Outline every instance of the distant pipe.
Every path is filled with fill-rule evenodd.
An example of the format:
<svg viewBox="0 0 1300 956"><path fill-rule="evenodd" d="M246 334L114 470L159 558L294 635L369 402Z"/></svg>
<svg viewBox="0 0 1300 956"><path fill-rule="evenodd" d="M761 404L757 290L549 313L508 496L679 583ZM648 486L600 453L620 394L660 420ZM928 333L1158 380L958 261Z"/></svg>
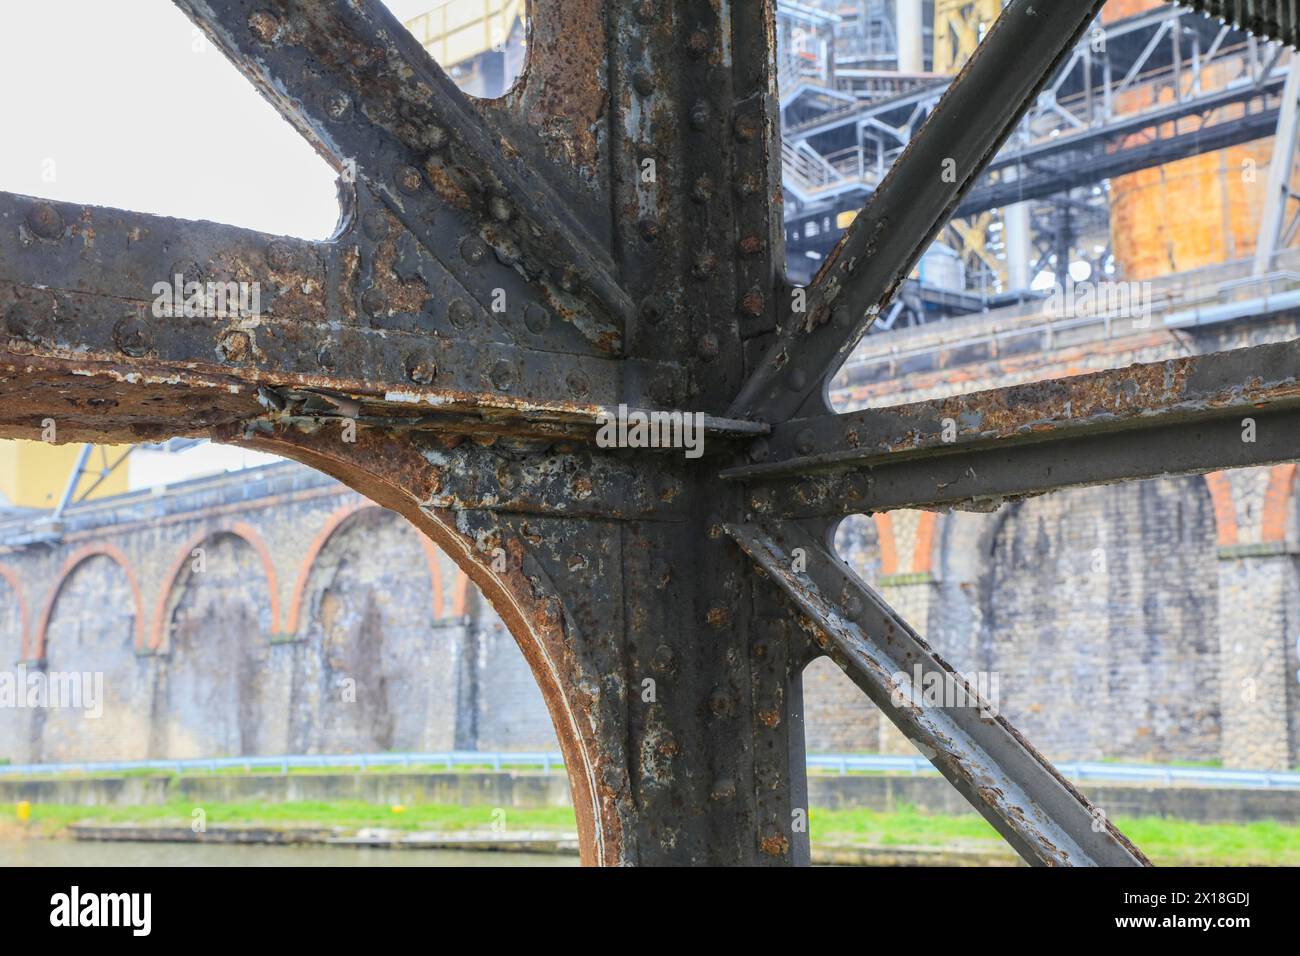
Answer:
<svg viewBox="0 0 1300 956"><path fill-rule="evenodd" d="M897 0L896 11L896 28L898 47L898 68L901 73L924 73L924 57L922 0Z"/></svg>

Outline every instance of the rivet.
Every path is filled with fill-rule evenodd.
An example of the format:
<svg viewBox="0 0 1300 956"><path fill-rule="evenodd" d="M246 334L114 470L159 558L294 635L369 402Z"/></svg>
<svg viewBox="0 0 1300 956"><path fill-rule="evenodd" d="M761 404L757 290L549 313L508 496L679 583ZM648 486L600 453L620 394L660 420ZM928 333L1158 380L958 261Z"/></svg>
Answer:
<svg viewBox="0 0 1300 956"><path fill-rule="evenodd" d="M437 361L429 350L419 350L408 355L405 362L406 373L409 379L417 384L428 385L434 381L437 373Z"/></svg>
<svg viewBox="0 0 1300 956"><path fill-rule="evenodd" d="M270 243L267 249L267 261L271 268L278 272L285 272L293 268L296 258L294 245L286 241L277 240ZM189 272L182 273L188 277ZM197 273L197 266L194 267Z"/></svg>
<svg viewBox="0 0 1300 956"><path fill-rule="evenodd" d="M395 177L396 186L402 192L408 195L415 195L420 191L422 184L422 176L417 168L407 165L398 167Z"/></svg>
<svg viewBox="0 0 1300 956"><path fill-rule="evenodd" d="M326 344L321 347L317 354L317 360L319 365L324 369L334 369L336 362L334 351L330 345Z"/></svg>
<svg viewBox="0 0 1300 956"><path fill-rule="evenodd" d="M379 242L385 239L389 235L390 224L388 216L382 211L377 209L373 209L366 212L362 218L362 229L365 235L372 241Z"/></svg>
<svg viewBox="0 0 1300 956"><path fill-rule="evenodd" d="M454 299L448 307L448 320L454 327L462 329L470 325L474 317L473 307L463 299Z"/></svg>
<svg viewBox="0 0 1300 956"><path fill-rule="evenodd" d="M864 610L864 605L860 598L853 594L849 594L842 603L842 607L845 615L848 619L856 621L859 620Z"/></svg>
<svg viewBox="0 0 1300 956"><path fill-rule="evenodd" d="M702 361L710 363L716 360L720 354L720 343L717 335L712 333L706 333L700 337L697 343L697 354Z"/></svg>
<svg viewBox="0 0 1300 956"><path fill-rule="evenodd" d="M765 308L765 299L761 291L756 287L745 294L741 302L741 311L746 315L752 317L759 317L763 315Z"/></svg>
<svg viewBox="0 0 1300 956"><path fill-rule="evenodd" d="M722 777L713 782L710 789L710 800L717 801L729 800L735 797L736 793L736 785L733 779L726 777Z"/></svg>
<svg viewBox="0 0 1300 956"><path fill-rule="evenodd" d="M490 374L490 378L494 386L503 391L508 390L513 381L514 374L511 365L505 361L499 361L493 367Z"/></svg>
<svg viewBox="0 0 1300 956"><path fill-rule="evenodd" d="M366 313L372 317L377 317L386 312L388 305L387 298L381 290L371 287L363 292L361 298L361 306Z"/></svg>
<svg viewBox="0 0 1300 956"><path fill-rule="evenodd" d="M322 104L327 115L332 119L339 120L346 114L351 104L351 98L341 90L334 90L325 94Z"/></svg>
<svg viewBox="0 0 1300 956"><path fill-rule="evenodd" d="M579 283L579 277L575 269L570 268L566 268L561 275L559 281L561 289L567 293L572 293L577 290Z"/></svg>
<svg viewBox="0 0 1300 956"><path fill-rule="evenodd" d="M706 621L709 626L716 630L721 630L726 628L730 624L732 615L730 609L720 604L715 604L710 608L706 614Z"/></svg>
<svg viewBox="0 0 1300 956"><path fill-rule="evenodd" d="M55 315L55 298L49 291L39 290L30 294L28 298L16 302L10 309L6 317L6 324L11 336L35 342L40 336L40 328L45 321Z"/></svg>
<svg viewBox="0 0 1300 956"><path fill-rule="evenodd" d="M633 81L633 85L637 92L642 96L651 96L655 91L656 87L656 83L653 75L646 71L642 70L637 72L634 76Z"/></svg>
<svg viewBox="0 0 1300 956"><path fill-rule="evenodd" d="M742 114L735 119L734 126L734 131L737 138L743 142L750 142L757 136L758 130L758 125L756 120L752 115L746 114Z"/></svg>
<svg viewBox="0 0 1300 956"><path fill-rule="evenodd" d="M583 397L589 392L589 384L585 375L580 370L574 370L569 372L566 378L566 382L572 395L576 397Z"/></svg>
<svg viewBox="0 0 1300 956"><path fill-rule="evenodd" d="M235 330L224 334L218 343L217 350L223 361L232 362L240 362L248 360L252 353L252 345L250 337L245 331Z"/></svg>
<svg viewBox="0 0 1300 956"><path fill-rule="evenodd" d="M789 372L787 378L787 386L794 391L801 391L807 387L807 374L802 368L794 367Z"/></svg>
<svg viewBox="0 0 1300 956"><path fill-rule="evenodd" d="M657 4L652 0L642 0L634 7L634 16L641 24L650 24L656 21L657 15Z"/></svg>
<svg viewBox="0 0 1300 956"><path fill-rule="evenodd" d="M739 249L742 255L751 257L759 254L763 251L764 243L761 236L751 235L743 238L739 244Z"/></svg>
<svg viewBox="0 0 1300 956"><path fill-rule="evenodd" d="M489 203L489 210L493 218L500 222L508 222L513 216L513 208L509 201L500 196L493 196Z"/></svg>
<svg viewBox="0 0 1300 956"><path fill-rule="evenodd" d="M638 224L638 230L643 240L647 242L653 242L657 240L659 236L659 225L656 220L649 218L642 218Z"/></svg>
<svg viewBox="0 0 1300 956"><path fill-rule="evenodd" d="M664 318L666 314L666 310L661 299L652 296L645 299L641 304L640 313L643 320L650 325L658 325Z"/></svg>
<svg viewBox="0 0 1300 956"><path fill-rule="evenodd" d="M795 449L799 454L804 455L810 454L816 447L816 436L812 429L802 429L796 436L794 440L794 445Z"/></svg>
<svg viewBox="0 0 1300 956"><path fill-rule="evenodd" d="M534 303L530 303L526 307L524 313L524 322L527 329L534 334L541 334L549 327L550 316L546 309Z"/></svg>
<svg viewBox="0 0 1300 956"><path fill-rule="evenodd" d="M718 260L716 256L706 251L697 255L692 271L695 278L702 280L708 279L715 274L718 264Z"/></svg>
<svg viewBox="0 0 1300 956"><path fill-rule="evenodd" d="M251 15L248 22L250 29L257 39L266 44L272 44L277 38L281 28L279 20L267 10L258 10Z"/></svg>
<svg viewBox="0 0 1300 956"><path fill-rule="evenodd" d="M146 354L150 346L150 339L147 327L137 315L132 314L123 318L115 325L113 334L115 343L119 350L130 357L140 357Z"/></svg>
<svg viewBox="0 0 1300 956"><path fill-rule="evenodd" d="M423 141L428 148L435 151L439 150L446 145L448 138L447 132L445 128L436 124L431 124L424 128L422 135Z"/></svg>
<svg viewBox="0 0 1300 956"><path fill-rule="evenodd" d="M747 455L750 461L754 463L760 463L766 461L770 454L770 446L768 442L765 438L758 438L751 443L747 451Z"/></svg>
<svg viewBox="0 0 1300 956"><path fill-rule="evenodd" d="M692 199L696 202L702 204L706 203L712 200L716 189L714 181L711 177L705 175L698 178L694 184L692 190Z"/></svg>
<svg viewBox="0 0 1300 956"><path fill-rule="evenodd" d="M747 198L756 195L762 191L762 181L758 174L754 173L749 173L742 176L737 180L736 187L740 195Z"/></svg>
<svg viewBox="0 0 1300 956"><path fill-rule="evenodd" d="M719 689L714 691L710 698L710 709L715 717L726 717L732 712L732 701L730 696L724 689Z"/></svg>
<svg viewBox="0 0 1300 956"><path fill-rule="evenodd" d="M29 210L26 219L26 223L29 230L38 237L48 240L56 240L62 237L64 229L63 218L57 209L48 203L38 203Z"/></svg>
<svg viewBox="0 0 1300 956"><path fill-rule="evenodd" d="M687 49L690 54L697 58L704 56L709 50L711 45L711 41L708 33L702 29L698 29L693 32L688 39L687 44Z"/></svg>
<svg viewBox="0 0 1300 956"><path fill-rule="evenodd" d="M460 243L460 251L463 258L471 264L476 265L481 264L488 254L488 246L478 236L468 236Z"/></svg>
<svg viewBox="0 0 1300 956"><path fill-rule="evenodd" d="M690 113L690 124L696 131L701 131L707 128L711 117L711 109L709 103L702 99L696 102L693 106Z"/></svg>

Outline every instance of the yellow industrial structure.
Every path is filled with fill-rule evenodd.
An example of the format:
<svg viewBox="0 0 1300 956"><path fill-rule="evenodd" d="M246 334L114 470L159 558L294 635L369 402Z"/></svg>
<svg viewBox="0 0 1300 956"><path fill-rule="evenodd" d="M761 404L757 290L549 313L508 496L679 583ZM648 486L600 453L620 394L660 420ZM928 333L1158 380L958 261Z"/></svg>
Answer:
<svg viewBox="0 0 1300 956"><path fill-rule="evenodd" d="M57 505L76 466L82 445L74 443L58 445L40 441L14 440L0 442L0 504L19 507L50 509ZM71 500L80 500L84 495L92 499L123 493L129 490L128 461L123 461L99 482L101 460L111 464L119 460L126 449L120 446L95 447L85 472L81 475Z"/></svg>

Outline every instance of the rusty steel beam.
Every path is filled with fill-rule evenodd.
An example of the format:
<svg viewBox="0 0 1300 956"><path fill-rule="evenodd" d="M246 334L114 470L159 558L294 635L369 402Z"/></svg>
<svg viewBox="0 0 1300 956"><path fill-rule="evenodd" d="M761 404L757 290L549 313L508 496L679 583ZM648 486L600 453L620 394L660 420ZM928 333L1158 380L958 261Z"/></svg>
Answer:
<svg viewBox="0 0 1300 956"><path fill-rule="evenodd" d="M1085 479L1143 476L1160 467L1216 467L1300 453L1277 435L1292 410L1294 351L1258 351L1111 376L845 417L820 415L824 381L973 179L1098 6L1014 1L809 293L809 311L794 317L784 272L773 0L537 0L531 9L529 70L506 96L489 103L465 98L377 0L176 0L268 99L340 171L340 227L327 242L0 194L0 435L33 439L51 419L61 441L133 441L187 433L284 455L325 472L408 518L473 578L519 642L555 722L574 798L584 863L780 865L809 862L801 672L818 655L834 656L1026 858L1038 863L1131 865L1145 860L1004 723L925 704L895 704L890 667L918 663L948 673L917 635L831 556L822 525L771 524L771 518L1040 491ZM604 424L618 412L695 414L708 443L700 457L608 439ZM234 316L154 310L156 285L243 283L260 291L259 309ZM1226 441L1172 441L1168 458L1113 450L1159 433L1224 427L1249 407L1260 437L1246 453ZM982 459L972 481L935 470L990 455L1049 456L1072 444L1091 450L1072 476L1043 461ZM785 564L795 543L814 558L805 575ZM956 423L951 444L934 437L945 416Z"/></svg>
<svg viewBox="0 0 1300 956"><path fill-rule="evenodd" d="M794 521L728 526L727 531L802 612L813 639L1028 863L1037 865L1149 866L1147 859L997 713L995 701L983 696L966 675L958 674L867 585L825 547L813 530Z"/></svg>
<svg viewBox="0 0 1300 956"><path fill-rule="evenodd" d="M724 478L754 482L751 503L759 512L791 516L838 515L909 508L955 507L988 510L1010 500L1066 488L1296 460L1300 450L1300 342L1289 342L1141 365L907 405L795 420L778 425L762 443L767 460L723 470Z"/></svg>
<svg viewBox="0 0 1300 956"><path fill-rule="evenodd" d="M1144 856L997 712L996 702L980 694L978 685L952 669L888 604L818 540L818 534L797 522L728 525L727 531L802 612L815 641L1004 838L1030 864L1045 866L1149 866Z"/></svg>
<svg viewBox="0 0 1300 956"><path fill-rule="evenodd" d="M1105 0L1045 3L1040 0L1011 0L954 82L822 266L803 298L786 303L782 330L732 404L729 415L774 421L826 411L824 394L831 379L970 189L1099 11Z"/></svg>
<svg viewBox="0 0 1300 956"><path fill-rule="evenodd" d="M572 209L539 171L539 155L521 150L505 151L463 93L379 0L176 0L179 5L255 85L346 178L364 181L407 231L464 287L462 293L487 311L497 288L519 299L537 298L576 334L570 348L584 340L598 351L618 354L635 307L617 281L610 257L598 248ZM566 339L558 330L551 334L552 342Z"/></svg>

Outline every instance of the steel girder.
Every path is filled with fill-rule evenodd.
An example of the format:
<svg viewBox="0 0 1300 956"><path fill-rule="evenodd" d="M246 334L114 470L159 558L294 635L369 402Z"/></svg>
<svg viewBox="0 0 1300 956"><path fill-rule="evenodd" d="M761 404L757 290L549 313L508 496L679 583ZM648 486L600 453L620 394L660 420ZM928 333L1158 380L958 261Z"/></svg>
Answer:
<svg viewBox="0 0 1300 956"><path fill-rule="evenodd" d="M831 375L1101 6L1014 1L805 296L784 283L772 0L537 0L530 25L533 57L523 81L499 102L465 98L377 0L176 0L340 173L341 226L325 243L17 196L0 196L1 434L33 438L52 419L60 440L126 441L195 434L287 455L330 474L410 519L469 573L512 630L541 686L566 757L585 863L785 864L808 861L800 672L813 657L828 653L1031 863L1144 865L1146 859L833 554L827 542L837 515L856 510L987 501L1075 484L1296 457L1293 439L1271 437L1245 454L1236 442L1187 442L1245 413L1283 423L1296 393L1290 345L1189 361L1115 374L851 416L830 416L822 395ZM605 410L703 412L708 446L701 459L596 441ZM928 702L899 675L917 664L966 690L966 705ZM260 309L223 315L202 292L257 283ZM199 308L157 308L157 283L197 284Z"/></svg>

